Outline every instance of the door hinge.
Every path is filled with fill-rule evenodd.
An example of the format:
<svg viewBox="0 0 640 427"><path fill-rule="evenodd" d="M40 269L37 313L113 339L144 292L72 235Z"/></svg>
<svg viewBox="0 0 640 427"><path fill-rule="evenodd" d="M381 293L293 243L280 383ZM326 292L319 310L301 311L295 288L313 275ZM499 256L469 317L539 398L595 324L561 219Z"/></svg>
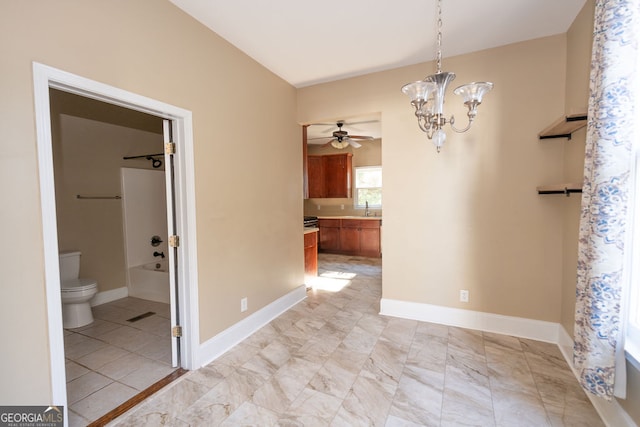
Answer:
<svg viewBox="0 0 640 427"><path fill-rule="evenodd" d="M182 327L178 325L172 327L172 337L177 338L178 338L182 337Z"/></svg>
<svg viewBox="0 0 640 427"><path fill-rule="evenodd" d="M179 247L179 236L175 235L171 235L170 237L169 235L169 246L175 248Z"/></svg>
<svg viewBox="0 0 640 427"><path fill-rule="evenodd" d="M169 143L165 143L165 154L170 155L176 154L175 153L175 143L171 142L167 142Z"/></svg>

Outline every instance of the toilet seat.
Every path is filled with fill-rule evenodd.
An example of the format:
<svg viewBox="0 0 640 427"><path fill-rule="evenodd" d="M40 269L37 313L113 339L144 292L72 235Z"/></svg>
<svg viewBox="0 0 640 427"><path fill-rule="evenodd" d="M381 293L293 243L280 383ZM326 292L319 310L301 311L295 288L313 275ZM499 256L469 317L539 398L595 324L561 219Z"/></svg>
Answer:
<svg viewBox="0 0 640 427"><path fill-rule="evenodd" d="M97 288L97 283L95 279L83 278L74 279L63 281L61 285L61 291L64 293L79 292L91 290Z"/></svg>

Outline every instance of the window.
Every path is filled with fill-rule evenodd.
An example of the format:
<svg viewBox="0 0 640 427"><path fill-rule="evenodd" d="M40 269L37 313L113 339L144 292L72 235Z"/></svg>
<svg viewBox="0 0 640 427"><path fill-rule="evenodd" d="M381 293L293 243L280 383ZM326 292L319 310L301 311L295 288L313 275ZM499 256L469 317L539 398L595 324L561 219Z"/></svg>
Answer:
<svg viewBox="0 0 640 427"><path fill-rule="evenodd" d="M382 208L382 166L367 166L365 167L355 167L355 196L354 198L355 208L365 208L367 201L369 208Z"/></svg>

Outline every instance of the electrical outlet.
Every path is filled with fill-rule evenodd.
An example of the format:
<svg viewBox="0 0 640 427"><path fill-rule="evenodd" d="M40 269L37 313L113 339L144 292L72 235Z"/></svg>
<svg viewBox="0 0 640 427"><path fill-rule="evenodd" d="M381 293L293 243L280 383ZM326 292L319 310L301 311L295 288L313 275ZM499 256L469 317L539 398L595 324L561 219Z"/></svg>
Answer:
<svg viewBox="0 0 640 427"><path fill-rule="evenodd" d="M321 209L321 205L317 205L317 210L320 210Z"/></svg>
<svg viewBox="0 0 640 427"><path fill-rule="evenodd" d="M460 290L459 297L460 302L464 302L467 303L469 302L469 291L467 290Z"/></svg>
<svg viewBox="0 0 640 427"><path fill-rule="evenodd" d="M245 312L247 310L248 302L246 297L245 297L241 299L241 312Z"/></svg>
<svg viewBox="0 0 640 427"><path fill-rule="evenodd" d="M341 204L341 210L344 210L344 204Z"/></svg>

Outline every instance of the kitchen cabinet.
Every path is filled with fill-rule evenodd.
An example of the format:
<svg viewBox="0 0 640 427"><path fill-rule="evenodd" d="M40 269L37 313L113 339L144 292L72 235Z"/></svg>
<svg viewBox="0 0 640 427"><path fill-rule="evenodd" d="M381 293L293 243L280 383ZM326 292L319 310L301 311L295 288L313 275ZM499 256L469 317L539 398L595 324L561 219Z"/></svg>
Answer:
<svg viewBox="0 0 640 427"><path fill-rule="evenodd" d="M308 156L307 168L308 174L308 194L309 198L320 198L324 197L324 169L322 165L323 161L322 156Z"/></svg>
<svg viewBox="0 0 640 427"><path fill-rule="evenodd" d="M380 231L381 223L381 219L319 219L320 235L320 240L319 251L324 252L374 257L381 257L381 235Z"/></svg>
<svg viewBox="0 0 640 427"><path fill-rule="evenodd" d="M309 198L351 198L352 172L352 153L342 153L344 154L326 155L311 155L307 157L308 165L308 176Z"/></svg>
<svg viewBox="0 0 640 427"><path fill-rule="evenodd" d="M361 223L360 236L360 253L364 256L381 257L381 221L369 220L363 221Z"/></svg>
<svg viewBox="0 0 640 427"><path fill-rule="evenodd" d="M341 251L347 253L356 255L380 257L380 220L365 220L341 219Z"/></svg>
<svg viewBox="0 0 640 427"><path fill-rule="evenodd" d="M305 230L304 239L304 253L305 271L305 275L313 276L317 276L318 268L318 260L317 256L318 250L318 230L310 231Z"/></svg>
<svg viewBox="0 0 640 427"><path fill-rule="evenodd" d="M342 220L340 232L340 250L344 252L348 252L355 253L359 252L360 248L360 230L358 226L359 221L355 220Z"/></svg>
<svg viewBox="0 0 640 427"><path fill-rule="evenodd" d="M340 220L326 219L319 219L318 223L319 229L319 250L326 252L337 252L340 248Z"/></svg>

